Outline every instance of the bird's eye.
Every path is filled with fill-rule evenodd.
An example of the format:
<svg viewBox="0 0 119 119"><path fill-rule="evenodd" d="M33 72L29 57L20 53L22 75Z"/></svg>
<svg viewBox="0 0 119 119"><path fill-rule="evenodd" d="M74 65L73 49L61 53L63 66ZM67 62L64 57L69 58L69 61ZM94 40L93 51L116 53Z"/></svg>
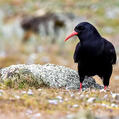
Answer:
<svg viewBox="0 0 119 119"><path fill-rule="evenodd" d="M79 29L82 30L86 29L82 26L81 25Z"/></svg>

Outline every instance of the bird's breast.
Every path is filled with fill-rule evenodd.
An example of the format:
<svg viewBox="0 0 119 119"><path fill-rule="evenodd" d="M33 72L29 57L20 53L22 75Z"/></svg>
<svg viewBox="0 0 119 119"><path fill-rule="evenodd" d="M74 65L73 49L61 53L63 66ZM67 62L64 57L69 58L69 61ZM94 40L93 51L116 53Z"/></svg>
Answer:
<svg viewBox="0 0 119 119"><path fill-rule="evenodd" d="M84 42L82 45L81 50L81 54L83 54L85 56L92 57L99 56L103 51L104 47L102 42L91 42L93 43L89 42Z"/></svg>

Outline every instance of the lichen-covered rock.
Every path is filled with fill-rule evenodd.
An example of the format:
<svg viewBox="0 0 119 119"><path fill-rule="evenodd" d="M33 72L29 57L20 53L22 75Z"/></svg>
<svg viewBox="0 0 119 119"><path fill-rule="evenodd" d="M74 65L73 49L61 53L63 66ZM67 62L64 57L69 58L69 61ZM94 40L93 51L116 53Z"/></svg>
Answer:
<svg viewBox="0 0 119 119"><path fill-rule="evenodd" d="M77 71L74 70L66 67L52 64L41 65L37 64L28 65L22 64L18 64L20 65L14 65L1 69L0 72L1 75L0 82L8 86L13 87L17 87L22 88L28 86L33 86L37 88L41 87L42 86L46 86L56 88L61 88L74 89L78 89L80 84L79 79L79 77ZM97 84L96 83L94 79L89 77L90 78L85 78L84 82L83 83L83 89L89 88L90 87L100 89L103 87Z"/></svg>

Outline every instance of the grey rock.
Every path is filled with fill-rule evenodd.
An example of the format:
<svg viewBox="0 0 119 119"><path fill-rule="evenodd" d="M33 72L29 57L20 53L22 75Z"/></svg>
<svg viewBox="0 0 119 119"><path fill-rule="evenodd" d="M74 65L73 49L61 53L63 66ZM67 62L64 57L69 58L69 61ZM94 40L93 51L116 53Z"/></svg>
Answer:
<svg viewBox="0 0 119 119"><path fill-rule="evenodd" d="M28 65L22 64L18 64L20 65L12 65L8 67L1 69L0 72L1 75L0 82L11 86L12 87L20 87L25 86L26 83L29 86L33 86L37 88L39 88L43 86L51 87L56 88L76 89L78 89L80 84L79 79L79 77L77 71L74 70L66 67L65 66L61 66L53 64L48 64L42 65L36 64ZM96 83L94 79L90 77L88 78L86 77L83 83L83 89L90 88L102 89L103 87Z"/></svg>
<svg viewBox="0 0 119 119"><path fill-rule="evenodd" d="M88 103L92 103L96 101L96 98L94 97L92 97L87 100Z"/></svg>
<svg viewBox="0 0 119 119"><path fill-rule="evenodd" d="M112 97L117 100L119 101L119 94L117 93L111 93Z"/></svg>
<svg viewBox="0 0 119 119"><path fill-rule="evenodd" d="M91 112L83 110L80 111L74 115L75 114L68 114L65 119L95 119L95 118Z"/></svg>

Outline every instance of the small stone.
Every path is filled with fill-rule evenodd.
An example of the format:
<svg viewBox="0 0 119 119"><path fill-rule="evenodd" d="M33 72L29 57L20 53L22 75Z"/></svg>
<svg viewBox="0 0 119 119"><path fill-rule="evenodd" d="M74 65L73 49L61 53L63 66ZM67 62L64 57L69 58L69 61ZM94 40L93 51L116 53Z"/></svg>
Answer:
<svg viewBox="0 0 119 119"><path fill-rule="evenodd" d="M113 99L114 97L115 99L116 95L115 93L111 93Z"/></svg>
<svg viewBox="0 0 119 119"><path fill-rule="evenodd" d="M2 93L0 93L0 96L2 96Z"/></svg>
<svg viewBox="0 0 119 119"><path fill-rule="evenodd" d="M57 96L56 98L62 100L62 97L61 96Z"/></svg>
<svg viewBox="0 0 119 119"><path fill-rule="evenodd" d="M92 103L95 102L96 98L92 97L87 100L88 103Z"/></svg>
<svg viewBox="0 0 119 119"><path fill-rule="evenodd" d="M69 94L71 95L69 96L74 97L74 94L72 93Z"/></svg>
<svg viewBox="0 0 119 119"><path fill-rule="evenodd" d="M43 90L39 88L38 91L39 91Z"/></svg>
<svg viewBox="0 0 119 119"><path fill-rule="evenodd" d="M112 102L111 107L118 107L118 105L117 105L113 103Z"/></svg>
<svg viewBox="0 0 119 119"><path fill-rule="evenodd" d="M74 119L75 116L72 114L68 114L66 117L66 119Z"/></svg>
<svg viewBox="0 0 119 119"><path fill-rule="evenodd" d="M74 104L72 107L76 108L80 106L78 104Z"/></svg>
<svg viewBox="0 0 119 119"><path fill-rule="evenodd" d="M51 104L57 105L58 104L58 100L49 100L47 101Z"/></svg>
<svg viewBox="0 0 119 119"><path fill-rule="evenodd" d="M16 95L13 96L17 99L20 99L20 96Z"/></svg>
<svg viewBox="0 0 119 119"><path fill-rule="evenodd" d="M74 119L75 116L72 114L68 114L66 117L66 119Z"/></svg>
<svg viewBox="0 0 119 119"><path fill-rule="evenodd" d="M4 92L1 88L0 91L0 93L3 93Z"/></svg>
<svg viewBox="0 0 119 119"><path fill-rule="evenodd" d="M64 100L59 100L60 103L64 102L62 101Z"/></svg>
<svg viewBox="0 0 119 119"><path fill-rule="evenodd" d="M0 89L0 96L2 96L4 91Z"/></svg>
<svg viewBox="0 0 119 119"><path fill-rule="evenodd" d="M32 114L33 112L33 111L29 109L26 111L26 115Z"/></svg>
<svg viewBox="0 0 119 119"><path fill-rule="evenodd" d="M110 107L106 104L102 103L101 105L104 107Z"/></svg>
<svg viewBox="0 0 119 119"><path fill-rule="evenodd" d="M119 75L118 75L114 77L115 80L119 80Z"/></svg>
<svg viewBox="0 0 119 119"><path fill-rule="evenodd" d="M117 94L115 98L117 100L119 100L119 94Z"/></svg>
<svg viewBox="0 0 119 119"><path fill-rule="evenodd" d="M84 95L82 93L80 96L80 99L83 99L84 97Z"/></svg>
<svg viewBox="0 0 119 119"><path fill-rule="evenodd" d="M26 91L22 91L22 94L26 94Z"/></svg>
<svg viewBox="0 0 119 119"><path fill-rule="evenodd" d="M112 92L112 97L117 100L119 100L119 94L113 93Z"/></svg>
<svg viewBox="0 0 119 119"><path fill-rule="evenodd" d="M29 89L27 93L29 95L33 95L33 93L31 89Z"/></svg>
<svg viewBox="0 0 119 119"><path fill-rule="evenodd" d="M33 119L35 119L41 116L41 114L39 113L37 113L33 115L32 118Z"/></svg>
<svg viewBox="0 0 119 119"><path fill-rule="evenodd" d="M65 100L66 102L70 99L66 98L65 98L64 102Z"/></svg>
<svg viewBox="0 0 119 119"><path fill-rule="evenodd" d="M108 95L106 95L105 94L104 99L107 99Z"/></svg>
<svg viewBox="0 0 119 119"><path fill-rule="evenodd" d="M89 96L90 95L86 94L85 97L88 98Z"/></svg>
<svg viewBox="0 0 119 119"><path fill-rule="evenodd" d="M102 89L101 88L100 92L106 92L106 90Z"/></svg>
<svg viewBox="0 0 119 119"><path fill-rule="evenodd" d="M76 114L75 113L75 118L71 118L74 119L94 119L94 118L93 114L89 111L82 110L80 111Z"/></svg>

